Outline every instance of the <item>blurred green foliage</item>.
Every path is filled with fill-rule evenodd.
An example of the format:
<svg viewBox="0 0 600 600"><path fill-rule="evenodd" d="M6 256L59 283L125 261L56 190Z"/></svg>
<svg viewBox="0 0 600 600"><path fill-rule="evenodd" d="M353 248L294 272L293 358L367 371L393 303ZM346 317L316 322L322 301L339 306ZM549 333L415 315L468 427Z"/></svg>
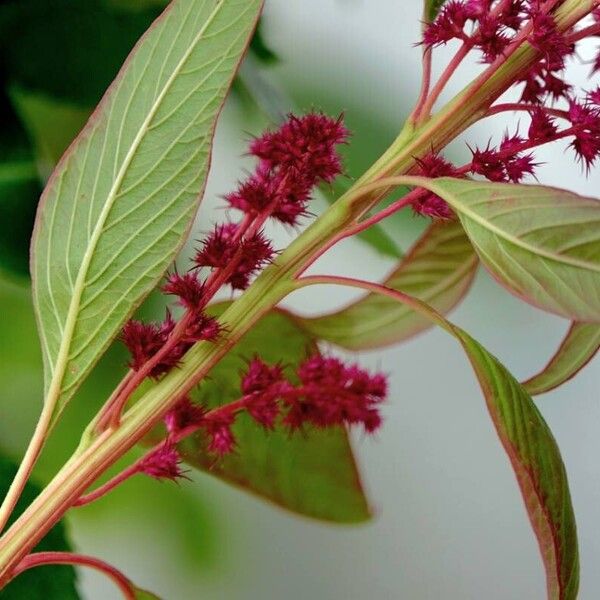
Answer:
<svg viewBox="0 0 600 600"><path fill-rule="evenodd" d="M76 588L76 576L74 568L67 566L44 566L26 571L16 578L7 586L0 591L0 599L5 600L80 600ZM64 525L60 522L45 536L34 551L69 551L70 547L67 541ZM0 455L0 497L4 497L16 472L16 465ZM32 502L41 490L38 486L28 482L11 518L11 522Z"/></svg>

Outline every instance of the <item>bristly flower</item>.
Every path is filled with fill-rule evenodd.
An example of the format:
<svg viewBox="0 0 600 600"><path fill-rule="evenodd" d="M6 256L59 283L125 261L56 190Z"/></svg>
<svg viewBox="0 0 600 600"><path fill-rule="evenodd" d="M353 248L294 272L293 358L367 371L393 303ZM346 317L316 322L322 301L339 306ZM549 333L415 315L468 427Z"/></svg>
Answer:
<svg viewBox="0 0 600 600"><path fill-rule="evenodd" d="M261 359L256 355L249 363L241 380L241 391L243 395L259 393L268 393L274 386L282 383L285 379L283 369L281 365L277 364L269 366Z"/></svg>
<svg viewBox="0 0 600 600"><path fill-rule="evenodd" d="M436 219L446 220L454 218L454 213L447 203L437 195L429 192L419 197L412 205L414 212L426 216ZM458 177L460 176L456 168L448 161L440 155L434 152L433 151L421 158L415 159L419 168L419 173L430 178L434 178L446 176L453 177Z"/></svg>
<svg viewBox="0 0 600 600"><path fill-rule="evenodd" d="M194 272L189 272L182 275L176 272L168 275L166 282L162 288L163 293L170 295L174 295L179 297L179 303L190 310L195 311L200 310L205 304L204 292L205 292L204 284L200 281Z"/></svg>
<svg viewBox="0 0 600 600"><path fill-rule="evenodd" d="M220 268L225 268L232 259L239 247L239 242L236 238L236 233L239 225L232 223L224 223L216 226L209 236L203 240L201 248L197 252L194 259L194 263L199 267Z"/></svg>
<svg viewBox="0 0 600 600"><path fill-rule="evenodd" d="M320 181L330 182L342 172L341 160L336 148L340 144L346 143L350 133L344 126L341 117L335 120L321 113L310 113L300 117L292 115L275 131L266 133L252 141L249 152L260 159L263 165L270 169L278 169L285 172L292 170L296 171L315 184Z"/></svg>
<svg viewBox="0 0 600 600"><path fill-rule="evenodd" d="M169 312L164 322L160 324L154 323L144 323L133 319L127 322L123 328L120 338L130 352L131 358L128 364L130 368L136 371L140 370L165 344L174 327L174 323ZM158 377L170 369L172 365L161 363L152 370L151 376Z"/></svg>
<svg viewBox="0 0 600 600"><path fill-rule="evenodd" d="M537 141L541 143L554 139L557 133L558 129L554 119L541 107L536 107L530 112L531 121L528 133L529 139Z"/></svg>
<svg viewBox="0 0 600 600"><path fill-rule="evenodd" d="M176 435L187 428L200 425L204 418L206 411L204 407L193 402L186 396L175 405L175 407L168 412L164 419L165 425L170 435Z"/></svg>
<svg viewBox="0 0 600 600"><path fill-rule="evenodd" d="M385 399L387 392L387 380L382 374L371 375L356 365L345 366L340 360L316 355L301 363L297 373L301 383L298 389L298 394L290 394L286 399L289 409L284 422L294 430L306 423L319 427L329 427L337 425L356 425L361 424L368 433L374 432L382 424L378 405Z"/></svg>
<svg viewBox="0 0 600 600"><path fill-rule="evenodd" d="M226 413L207 414L203 422L202 426L209 438L208 449L211 452L219 456L223 456L232 452L237 444L231 428L235 420L235 414L224 412Z"/></svg>
<svg viewBox="0 0 600 600"><path fill-rule="evenodd" d="M139 472L143 473L156 479L168 479L173 481L185 477L184 471L180 468L181 459L176 448L167 442L145 457L139 465Z"/></svg>

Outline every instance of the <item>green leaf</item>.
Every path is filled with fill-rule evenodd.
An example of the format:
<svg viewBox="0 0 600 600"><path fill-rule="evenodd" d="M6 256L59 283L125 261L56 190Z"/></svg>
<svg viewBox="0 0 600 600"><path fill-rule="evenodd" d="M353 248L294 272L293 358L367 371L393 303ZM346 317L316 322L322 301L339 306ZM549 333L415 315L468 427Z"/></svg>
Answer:
<svg viewBox="0 0 600 600"><path fill-rule="evenodd" d="M238 418L233 430L239 446L236 452L217 461L206 450L203 437L192 437L181 444L182 456L188 463L287 509L316 519L344 523L362 522L370 518L369 508L361 484L346 431L342 428L320 430L308 428L302 433L291 434L281 426L268 433L243 413ZM317 351L315 341L300 328L293 318L281 311L274 311L265 316L213 369L203 384L193 394L193 398L211 407L228 403L240 397L240 373L251 358L257 354L267 362L281 362L290 371L309 354ZM210 307L214 314L220 314L226 309L227 303Z"/></svg>
<svg viewBox="0 0 600 600"><path fill-rule="evenodd" d="M26 571L12 581L0 591L0 600L80 600L76 588L76 574L74 568L67 566L44 566ZM67 541L64 526L60 523L53 527L36 547L34 551L69 551L70 547ZM16 465L0 455L0 498L4 497L16 473ZM41 490L38 486L28 482L17 505L10 522L14 521L19 514L34 500Z"/></svg>
<svg viewBox="0 0 600 600"><path fill-rule="evenodd" d="M432 22L436 17L447 0L425 0L424 9L424 13L426 17L428 22Z"/></svg>
<svg viewBox="0 0 600 600"><path fill-rule="evenodd" d="M41 200L33 241L33 293L44 357L46 393L62 408L138 304L157 283L181 245L194 217L207 173L215 123L238 64L247 45L261 7L261 0L175 0L141 40L76 142L54 172Z"/></svg>
<svg viewBox="0 0 600 600"><path fill-rule="evenodd" d="M573 320L587 322L600 322L600 201L559 189L539 186L504 184L442 178L427 182L426 187L441 196L456 210L465 229L483 263L500 283L529 303Z"/></svg>
<svg viewBox="0 0 600 600"><path fill-rule="evenodd" d="M464 347L474 368L485 396L488 408L500 439L509 457L517 478L530 520L538 541L546 570L548 598L558 600L576 600L579 583L579 559L575 518L571 502L566 472L554 437L529 395L500 362L464 331L453 327L456 336Z"/></svg>
<svg viewBox="0 0 600 600"><path fill-rule="evenodd" d="M432 224L406 256L390 274L382 285L405 292L426 302L440 312L444 314L451 310L465 295L474 277L478 261L470 243L459 222ZM430 320L405 305L376 293L370 293L362 299L339 311L319 317L302 320L303 326L318 339L326 340L350 350L358 350L385 346L402 341L430 327Z"/></svg>
<svg viewBox="0 0 600 600"><path fill-rule="evenodd" d="M566 473L558 447L549 428L528 393L498 360L463 330L449 322L427 304L406 294L385 287L340 277L306 276L303 285L320 283L325 284L350 285L372 291L411 307L458 339L466 353L475 371L485 397L488 410L502 444L507 453L518 481L527 511L540 547L546 572L548 595L551 600L576 600L579 580L579 562L576 527Z"/></svg>
<svg viewBox="0 0 600 600"><path fill-rule="evenodd" d="M592 323L580 323L574 322L569 329L558 350L543 370L522 384L529 393L533 395L542 394L558 387L576 375L594 356L600 347L600 325Z"/></svg>

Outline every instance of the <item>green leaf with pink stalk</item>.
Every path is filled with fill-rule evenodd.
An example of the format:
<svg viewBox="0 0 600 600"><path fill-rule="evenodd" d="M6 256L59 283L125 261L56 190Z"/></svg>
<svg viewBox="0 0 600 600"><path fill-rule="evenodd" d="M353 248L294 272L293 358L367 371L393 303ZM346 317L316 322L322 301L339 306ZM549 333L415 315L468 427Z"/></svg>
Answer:
<svg viewBox="0 0 600 600"><path fill-rule="evenodd" d="M343 277L314 275L300 278L298 286L323 285L342 285L360 288L406 305L449 333L459 341L471 363L481 386L490 416L515 473L532 526L537 538L546 572L548 599L575 600L579 585L579 558L576 527L565 468L553 435L527 392L499 361L465 331L448 321L428 305L406 294L381 285Z"/></svg>
<svg viewBox="0 0 600 600"><path fill-rule="evenodd" d="M593 323L587 323L573 322L569 328L557 351L544 368L538 373L522 383L523 387L532 395L542 394L553 390L571 379L592 360L600 347L600 325Z"/></svg>

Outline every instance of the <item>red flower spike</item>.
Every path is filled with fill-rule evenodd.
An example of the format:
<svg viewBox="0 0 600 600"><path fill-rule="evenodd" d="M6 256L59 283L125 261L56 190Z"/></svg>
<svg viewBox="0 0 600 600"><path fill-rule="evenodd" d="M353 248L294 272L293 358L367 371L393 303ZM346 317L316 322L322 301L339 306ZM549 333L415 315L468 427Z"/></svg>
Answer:
<svg viewBox="0 0 600 600"><path fill-rule="evenodd" d="M474 40L475 45L483 54L483 62L488 64L494 62L497 58L503 54L510 42L510 38L505 34L503 25L494 17L485 16L480 19L478 32Z"/></svg>
<svg viewBox="0 0 600 600"><path fill-rule="evenodd" d="M275 253L271 245L262 232L258 232L249 238L242 241L241 246L242 257L235 271L230 277L228 281L234 289L238 289L242 290L247 288L250 282L251 277L255 274L271 261Z"/></svg>
<svg viewBox="0 0 600 600"><path fill-rule="evenodd" d="M234 237L238 226L232 222L215 226L213 231L202 243L202 248L198 250L194 258L194 262L198 267L225 268L239 247L239 242L235 241Z"/></svg>
<svg viewBox="0 0 600 600"><path fill-rule="evenodd" d="M191 426L199 426L203 421L206 411L203 406L193 403L187 396L179 401L172 410L168 412L164 419L165 425L169 434L174 435Z"/></svg>
<svg viewBox="0 0 600 600"><path fill-rule="evenodd" d="M225 198L231 207L239 210L245 213L253 212L259 214L271 206L276 205L281 196L280 190L281 184L280 178L274 176L270 168L263 164L258 166L254 174L240 184L237 190L227 195Z"/></svg>
<svg viewBox="0 0 600 600"><path fill-rule="evenodd" d="M588 93L587 98L588 102L598 108L600 108L600 86L598 86L596 90L593 91Z"/></svg>
<svg viewBox="0 0 600 600"><path fill-rule="evenodd" d="M268 365L258 357L254 357L250 362L241 380L241 391L243 395L247 395L257 393L264 393L270 391L274 385L279 384L285 381L283 369L279 364L271 366Z"/></svg>
<svg viewBox="0 0 600 600"><path fill-rule="evenodd" d="M250 153L260 159L263 165L270 169L278 169L284 172L294 170L301 173L315 184L319 181L332 182L342 171L341 159L336 149L337 145L346 143L350 133L343 124L341 118L333 119L323 114L310 113L301 117L290 115L277 131L267 133L251 142Z"/></svg>
<svg viewBox="0 0 600 600"><path fill-rule="evenodd" d="M145 323L135 320L130 320L124 325L120 338L130 352L131 356L128 366L136 372L163 347L170 332L168 327L162 327L154 323Z"/></svg>
<svg viewBox="0 0 600 600"><path fill-rule="evenodd" d="M184 473L180 467L181 459L175 447L170 444L166 443L145 457L139 466L139 472L143 473L156 479L168 479L173 481L185 477Z"/></svg>
<svg viewBox="0 0 600 600"><path fill-rule="evenodd" d="M205 305L204 292L204 284L200 282L196 274L191 271L183 275L175 273L168 275L166 283L162 286L162 291L166 294L179 296L179 304L193 311L199 310Z"/></svg>
<svg viewBox="0 0 600 600"><path fill-rule="evenodd" d="M546 142L552 140L557 133L558 129L554 120L548 113L541 108L537 108L530 113L531 121L528 133L529 139L541 142Z"/></svg>
<svg viewBox="0 0 600 600"><path fill-rule="evenodd" d="M491 181L498 182L505 182L507 178L504 161L498 155L497 151L488 146L485 150L476 149L472 151L472 159L471 168L472 172L482 175Z"/></svg>
<svg viewBox="0 0 600 600"><path fill-rule="evenodd" d="M347 367L339 360L334 358L327 358L317 355L308 359L301 364L298 370L298 376L302 384L297 391L301 394L290 395L287 399L289 410L284 421L290 428L296 429L306 422L318 427L325 427L345 424L350 425L362 424L367 432L374 432L381 422L377 406L385 399L388 384L382 375L372 375L355 365Z"/></svg>
<svg viewBox="0 0 600 600"><path fill-rule="evenodd" d="M490 12L492 0L467 0L464 9L466 14L468 18L474 20L478 20L482 18Z"/></svg>
<svg viewBox="0 0 600 600"><path fill-rule="evenodd" d="M412 204L413 212L436 219L450 219L454 218L454 213L447 203L440 197L432 193L428 193L420 198ZM454 177L460 176L454 166L440 155L432 152L423 157L415 159L419 167L419 172L427 177L432 178L447 176Z"/></svg>
<svg viewBox="0 0 600 600"><path fill-rule="evenodd" d="M247 412L255 421L267 429L273 429L280 411L277 396L270 394L263 395L258 395L254 398L250 399L247 405Z"/></svg>
<svg viewBox="0 0 600 600"><path fill-rule="evenodd" d="M444 5L436 18L432 23L428 25L424 32L422 43L429 47L443 45L452 40L466 38L463 30L467 21L470 17L464 3L460 0L451 0Z"/></svg>
<svg viewBox="0 0 600 600"><path fill-rule="evenodd" d="M539 163L535 163L533 154L529 153L530 154L516 155L505 161L505 167L507 178L514 183L519 183L528 175L533 175L537 166L539 166Z"/></svg>
<svg viewBox="0 0 600 600"><path fill-rule="evenodd" d="M221 333L222 329L217 319L200 312L194 314L192 321L186 330L184 336L185 341L192 343L200 341L215 341Z"/></svg>
<svg viewBox="0 0 600 600"><path fill-rule="evenodd" d="M203 427L209 437L208 450L213 453L221 457L232 452L234 450L236 442L233 434L231 428L235 420L235 414L220 413L216 415L207 415L204 420Z"/></svg>

